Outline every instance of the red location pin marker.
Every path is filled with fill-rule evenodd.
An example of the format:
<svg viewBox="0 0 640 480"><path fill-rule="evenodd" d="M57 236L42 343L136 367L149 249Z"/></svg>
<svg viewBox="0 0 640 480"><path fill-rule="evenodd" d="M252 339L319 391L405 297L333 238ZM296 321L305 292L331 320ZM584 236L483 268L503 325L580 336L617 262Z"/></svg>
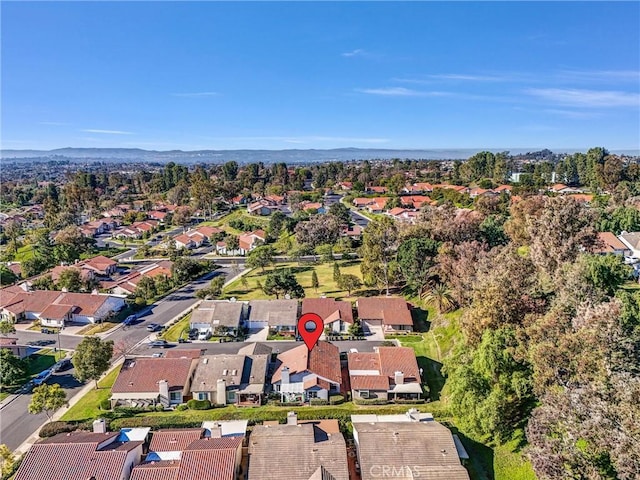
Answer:
<svg viewBox="0 0 640 480"><path fill-rule="evenodd" d="M321 317L315 313L305 313L298 319L298 332L303 339L309 351L311 351L315 346L323 331L324 323Z"/></svg>

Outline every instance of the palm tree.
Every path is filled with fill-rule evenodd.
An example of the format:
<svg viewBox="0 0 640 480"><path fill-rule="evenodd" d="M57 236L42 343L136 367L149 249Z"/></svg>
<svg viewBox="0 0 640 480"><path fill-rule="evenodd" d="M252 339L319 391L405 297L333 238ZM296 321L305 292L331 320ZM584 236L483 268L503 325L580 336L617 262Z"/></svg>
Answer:
<svg viewBox="0 0 640 480"><path fill-rule="evenodd" d="M455 301L451 291L444 283L437 283L435 284L427 285L421 294L422 299L428 304L436 307L439 313L444 313L452 310L455 306Z"/></svg>

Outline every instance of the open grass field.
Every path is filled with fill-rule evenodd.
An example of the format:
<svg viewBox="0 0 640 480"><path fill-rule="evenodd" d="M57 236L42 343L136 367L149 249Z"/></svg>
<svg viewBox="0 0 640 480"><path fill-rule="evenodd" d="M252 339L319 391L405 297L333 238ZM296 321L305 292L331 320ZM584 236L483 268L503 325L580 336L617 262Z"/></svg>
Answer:
<svg viewBox="0 0 640 480"><path fill-rule="evenodd" d="M189 329L191 314L187 314L187 315L170 327L161 337L162 338L170 342L177 342L182 332Z"/></svg>
<svg viewBox="0 0 640 480"><path fill-rule="evenodd" d="M97 418L101 412L99 408L100 402L109 398L111 390L121 368L117 367L98 382L98 389L92 389L74 405L62 416L61 420L66 421L80 420Z"/></svg>
<svg viewBox="0 0 640 480"><path fill-rule="evenodd" d="M262 228L266 228L269 223L269 217L265 217L249 215L245 207L241 207L234 210L228 214L214 221L207 221L200 224L201 225L206 225L215 226L223 229L230 234L238 235L244 232L234 228L229 225L230 221L242 219L244 221L258 225Z"/></svg>
<svg viewBox="0 0 640 480"><path fill-rule="evenodd" d="M347 291L341 290L333 279L333 262L317 264L298 264L294 262L288 263L279 263L274 266L266 268L264 272L258 268L245 275L248 283L248 289L243 288L241 279L236 280L225 288L223 294L225 298L235 297L239 300L263 299L274 298L266 295L257 286L258 281L264 285L267 274L277 268L290 268L305 291L305 297L319 297L323 294L327 296L349 301L354 301L359 296L357 291L349 295ZM361 278L359 260L352 260L348 261L337 261L342 274L353 274ZM311 287L311 279L314 269L318 277L319 285L317 292Z"/></svg>
<svg viewBox="0 0 640 480"><path fill-rule="evenodd" d="M26 260L32 259L35 255L35 251L32 245L25 245L20 247L14 257L14 260L18 262L23 262Z"/></svg>

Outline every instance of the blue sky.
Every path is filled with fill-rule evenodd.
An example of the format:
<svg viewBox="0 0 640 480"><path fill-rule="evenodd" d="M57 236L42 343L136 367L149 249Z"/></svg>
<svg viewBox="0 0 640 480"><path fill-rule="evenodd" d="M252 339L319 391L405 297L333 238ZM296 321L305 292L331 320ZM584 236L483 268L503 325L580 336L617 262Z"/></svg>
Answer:
<svg viewBox="0 0 640 480"><path fill-rule="evenodd" d="M640 3L410 2L406 3L222 2L2 2L2 129L1 148L134 147L149 149L333 148L342 147L389 148L585 148L598 145L611 149L640 149Z"/></svg>

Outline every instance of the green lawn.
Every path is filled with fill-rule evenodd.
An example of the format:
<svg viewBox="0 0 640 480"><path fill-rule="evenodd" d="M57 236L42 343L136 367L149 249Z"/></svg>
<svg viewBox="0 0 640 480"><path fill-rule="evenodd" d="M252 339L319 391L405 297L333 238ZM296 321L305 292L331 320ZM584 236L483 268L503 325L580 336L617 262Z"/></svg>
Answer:
<svg viewBox="0 0 640 480"><path fill-rule="evenodd" d="M190 322L191 314L187 314L187 315L177 322L166 331L161 337L166 340L172 342L177 342L181 335L183 331L187 330L188 332Z"/></svg>
<svg viewBox="0 0 640 480"><path fill-rule="evenodd" d="M4 392L0 391L0 401L4 400L6 398L11 394L7 392Z"/></svg>
<svg viewBox="0 0 640 480"><path fill-rule="evenodd" d="M66 421L80 421L99 417L101 413L99 406L102 401L109 398L111 390L121 368L117 367L97 383L100 388L91 390L83 397L62 416L61 420Z"/></svg>
<svg viewBox="0 0 640 480"><path fill-rule="evenodd" d="M32 245L25 245L20 247L14 257L14 260L18 262L23 262L34 257L35 253L34 249Z"/></svg>
<svg viewBox="0 0 640 480"><path fill-rule="evenodd" d="M199 225L205 226L206 225L219 227L231 234L238 235L245 232L236 229L230 226L229 222L233 220L242 219L254 224L258 225L263 229L267 227L269 223L269 217L264 217L249 215L245 207L241 207L234 210L230 213L214 221L203 222Z"/></svg>
<svg viewBox="0 0 640 480"><path fill-rule="evenodd" d="M27 376L32 377L52 366L59 360L66 356L66 352L55 352L51 349L43 349L38 352L28 357L28 365Z"/></svg>
<svg viewBox="0 0 640 480"><path fill-rule="evenodd" d="M294 262L288 263L279 263L274 266L266 268L264 273L260 267L245 275L248 282L248 290L244 289L239 278L225 288L223 294L225 298L235 297L239 300L264 299L275 298L265 295L257 286L258 280L264 285L267 274L277 268L291 268L298 281L304 288L306 297L320 297L323 293L328 297L333 297L354 302L357 297L357 292L351 292L351 297L345 290L340 290L333 280L333 262L318 264L298 264ZM346 274L353 274L361 278L359 260L351 260L349 261L339 261L341 273ZM316 271L320 285L316 292L311 286L312 270Z"/></svg>

